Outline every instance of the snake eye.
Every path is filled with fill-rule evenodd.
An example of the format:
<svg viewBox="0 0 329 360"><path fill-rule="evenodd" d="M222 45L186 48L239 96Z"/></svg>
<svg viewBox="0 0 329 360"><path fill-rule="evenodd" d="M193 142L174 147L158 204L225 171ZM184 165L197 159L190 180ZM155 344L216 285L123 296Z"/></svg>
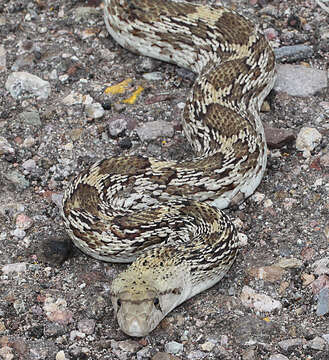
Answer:
<svg viewBox="0 0 329 360"><path fill-rule="evenodd" d="M122 307L121 306L121 300L119 299L118 298L117 303L118 308Z"/></svg>
<svg viewBox="0 0 329 360"><path fill-rule="evenodd" d="M153 302L155 307L157 307L155 308L161 311L160 302L159 303L159 298L154 298Z"/></svg>

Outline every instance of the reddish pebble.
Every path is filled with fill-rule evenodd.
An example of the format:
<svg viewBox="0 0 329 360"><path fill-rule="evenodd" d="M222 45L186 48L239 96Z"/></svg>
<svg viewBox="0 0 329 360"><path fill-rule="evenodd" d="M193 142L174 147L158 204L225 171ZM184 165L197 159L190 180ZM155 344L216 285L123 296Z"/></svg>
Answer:
<svg viewBox="0 0 329 360"><path fill-rule="evenodd" d="M28 229L32 226L33 220L26 215L24 214L19 214L16 219L16 226L21 229L25 229L24 230Z"/></svg>
<svg viewBox="0 0 329 360"><path fill-rule="evenodd" d="M269 41L276 39L278 34L276 30L273 28L268 28L264 30L264 34Z"/></svg>
<svg viewBox="0 0 329 360"><path fill-rule="evenodd" d="M316 294L320 292L323 288L329 288L329 276L325 275L320 275L316 280L312 282L310 286L311 286L313 293Z"/></svg>

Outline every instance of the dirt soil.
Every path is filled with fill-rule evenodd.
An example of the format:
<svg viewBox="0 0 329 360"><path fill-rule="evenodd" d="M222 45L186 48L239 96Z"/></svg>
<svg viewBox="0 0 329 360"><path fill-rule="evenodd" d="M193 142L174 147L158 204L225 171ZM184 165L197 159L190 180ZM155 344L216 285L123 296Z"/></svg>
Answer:
<svg viewBox="0 0 329 360"><path fill-rule="evenodd" d="M306 98L273 92L268 99L269 109L262 116L263 121L273 127L292 131L296 136L303 126L316 128L323 138L307 158L296 148L295 141L269 151L267 171L255 195L237 208L225 211L236 221L244 243L233 267L220 283L176 308L150 335L142 339L130 338L118 329L109 296L112 279L127 266L100 262L85 255L70 246L58 208L64 190L77 173L99 159L120 154L140 154L169 159L183 159L190 156L190 149L184 138L180 123L180 117L185 99L195 77L192 73L172 65L135 55L117 45L107 33L103 20L101 1L55 0L2 0L0 4L0 43L6 52L6 63L0 70L0 135L5 143L0 154L0 321L0 358L5 359L263 359L329 359L329 311L319 315L320 300L329 308L329 294L324 290L329 287L329 271L324 270L329 254L328 92L322 91ZM328 31L328 13L313 0L260 1L233 1L225 3L271 30L273 46L304 44L313 47L314 54L298 63L325 71L328 60L328 38L321 36L321 32ZM15 71L25 71L49 82L52 90L48 98L40 99L27 93L15 99L4 86L9 75ZM154 119L174 130L154 139L147 133L143 142L137 132ZM102 105L104 116L95 119L86 104L91 98ZM132 80L122 94L112 94L105 89L130 78ZM140 86L144 89L132 104L125 102ZM116 132L110 125L115 123L124 130ZM73 91L77 101L67 98Z"/></svg>

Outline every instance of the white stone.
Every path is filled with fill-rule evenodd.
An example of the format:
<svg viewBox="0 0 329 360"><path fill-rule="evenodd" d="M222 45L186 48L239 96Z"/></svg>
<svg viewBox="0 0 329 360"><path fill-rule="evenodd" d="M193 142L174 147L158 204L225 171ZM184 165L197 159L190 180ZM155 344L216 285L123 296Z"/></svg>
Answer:
<svg viewBox="0 0 329 360"><path fill-rule="evenodd" d="M165 351L172 354L176 354L182 352L184 347L183 344L174 341L168 342L170 343L165 344Z"/></svg>
<svg viewBox="0 0 329 360"><path fill-rule="evenodd" d="M92 118L95 119L102 118L105 112L101 104L99 103L92 103L94 104L90 104L86 105L85 110L87 114L87 116Z"/></svg>
<svg viewBox="0 0 329 360"><path fill-rule="evenodd" d="M17 228L11 232L12 235L18 238L22 239L26 236L26 232L23 229Z"/></svg>
<svg viewBox="0 0 329 360"><path fill-rule="evenodd" d="M258 192L256 192L249 198L253 201L257 203L259 203L263 201L265 197L265 194L261 193L257 191Z"/></svg>
<svg viewBox="0 0 329 360"><path fill-rule="evenodd" d="M311 348L315 350L324 350L326 346L326 340L318 336L315 337L315 338L309 341L308 341L307 345Z"/></svg>
<svg viewBox="0 0 329 360"><path fill-rule="evenodd" d="M14 272L21 273L26 271L26 262L20 262L22 263L17 263L7 264L2 267L2 272L5 274L9 274Z"/></svg>
<svg viewBox="0 0 329 360"><path fill-rule="evenodd" d="M0 155L5 154L14 154L15 151L14 150L9 143L4 137L0 137Z"/></svg>
<svg viewBox="0 0 329 360"><path fill-rule="evenodd" d="M295 258L282 258L278 263L274 264L279 267L284 269L289 268L300 268L303 264L304 263L300 260Z"/></svg>
<svg viewBox="0 0 329 360"><path fill-rule="evenodd" d="M43 100L48 98L51 92L50 82L43 80L37 76L34 75L27 72L21 71L23 72L14 72L9 75L5 85L6 89L10 92L11 96L17 99L23 92L27 92Z"/></svg>
<svg viewBox="0 0 329 360"><path fill-rule="evenodd" d="M26 170L30 172L31 171L36 169L36 164L35 160L31 159L30 159L26 160L26 161L22 163L22 167Z"/></svg>
<svg viewBox="0 0 329 360"><path fill-rule="evenodd" d="M59 75L59 80L63 83L67 81L69 79L69 75L65 74L60 76Z"/></svg>
<svg viewBox="0 0 329 360"><path fill-rule="evenodd" d="M320 70L298 65L282 64L277 66L277 76L275 84L274 89L279 92L283 92L287 93L292 96L299 96L304 97L312 95L328 86L327 76L327 72L324 70Z"/></svg>
<svg viewBox="0 0 329 360"><path fill-rule="evenodd" d="M329 333L325 334L323 334L322 337L329 345Z"/></svg>
<svg viewBox="0 0 329 360"><path fill-rule="evenodd" d="M79 93L72 91L70 94L65 97L62 101L64 104L69 106L78 104L82 104L83 99L83 95Z"/></svg>
<svg viewBox="0 0 329 360"><path fill-rule="evenodd" d="M270 356L269 360L288 360L290 359L285 356L281 354L274 354Z"/></svg>
<svg viewBox="0 0 329 360"><path fill-rule="evenodd" d="M10 360L14 359L14 355L12 353L12 348L8 346L5 345L0 348L0 358L4 360Z"/></svg>
<svg viewBox="0 0 329 360"><path fill-rule="evenodd" d="M160 72L149 72L151 73L147 73L143 74L143 78L149 81L159 81L163 79L163 74Z"/></svg>
<svg viewBox="0 0 329 360"><path fill-rule="evenodd" d="M314 270L314 272L316 275L329 274L329 257L325 257L313 263L312 267Z"/></svg>
<svg viewBox="0 0 329 360"><path fill-rule="evenodd" d="M64 360L66 359L65 354L63 350L59 351L56 355L56 360Z"/></svg>
<svg viewBox="0 0 329 360"><path fill-rule="evenodd" d="M57 80L58 76L57 70L55 69L53 69L49 74L49 79L52 80Z"/></svg>
<svg viewBox="0 0 329 360"><path fill-rule="evenodd" d="M2 71L6 70L6 49L2 46L0 44L0 71Z"/></svg>
<svg viewBox="0 0 329 360"><path fill-rule="evenodd" d="M311 151L321 142L322 136L317 129L308 127L303 127L300 131L297 136L296 142L296 146L297 150L303 151L303 155L305 158L309 158L311 154Z"/></svg>
<svg viewBox="0 0 329 360"><path fill-rule="evenodd" d="M248 245L248 239L247 235L243 234L245 233L238 232L238 236L239 246L243 247L244 246Z"/></svg>
<svg viewBox="0 0 329 360"><path fill-rule="evenodd" d="M270 296L264 294L260 294L256 293L253 289L248 286L244 286L242 290L241 297L240 297L242 302L244 306L253 308L258 311L265 312L271 312L277 309L281 309L282 306L280 302L271 298Z"/></svg>
<svg viewBox="0 0 329 360"><path fill-rule="evenodd" d="M141 141L147 141L156 139L159 137L172 137L174 134L174 129L172 124L168 122L161 120L155 120L157 121L152 121L144 124L136 129L136 131Z"/></svg>
<svg viewBox="0 0 329 360"><path fill-rule="evenodd" d="M273 204L272 200L270 199L268 199L264 201L264 207L267 208L272 206Z"/></svg>
<svg viewBox="0 0 329 360"><path fill-rule="evenodd" d="M305 344L306 341L304 339L300 338L293 338L285 340L279 342L278 344L280 347L282 349L286 351L287 351L295 347L297 347Z"/></svg>

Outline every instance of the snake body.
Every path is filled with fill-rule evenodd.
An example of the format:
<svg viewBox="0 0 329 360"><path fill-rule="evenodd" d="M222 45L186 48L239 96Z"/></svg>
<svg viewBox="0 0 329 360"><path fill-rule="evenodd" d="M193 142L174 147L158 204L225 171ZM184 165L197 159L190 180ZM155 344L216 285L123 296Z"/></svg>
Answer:
<svg viewBox="0 0 329 360"><path fill-rule="evenodd" d="M186 103L182 120L184 132L195 153L195 158L190 161L163 161L142 156L126 156L105 159L96 163L79 174L66 190L63 201L63 217L67 230L75 245L85 253L97 259L113 262L134 262L112 282L111 298L120 328L127 334L133 336L144 336L154 329L171 310L186 300L217 283L229 269L237 254L237 235L233 224L220 209L241 201L251 195L260 182L266 166L266 146L263 129L259 116L260 106L273 85L275 76L274 55L267 41L256 26L234 11L221 7L215 8L188 3L163 0L105 0L104 5L106 27L115 41L133 52L176 64L194 71L198 75Z"/></svg>

